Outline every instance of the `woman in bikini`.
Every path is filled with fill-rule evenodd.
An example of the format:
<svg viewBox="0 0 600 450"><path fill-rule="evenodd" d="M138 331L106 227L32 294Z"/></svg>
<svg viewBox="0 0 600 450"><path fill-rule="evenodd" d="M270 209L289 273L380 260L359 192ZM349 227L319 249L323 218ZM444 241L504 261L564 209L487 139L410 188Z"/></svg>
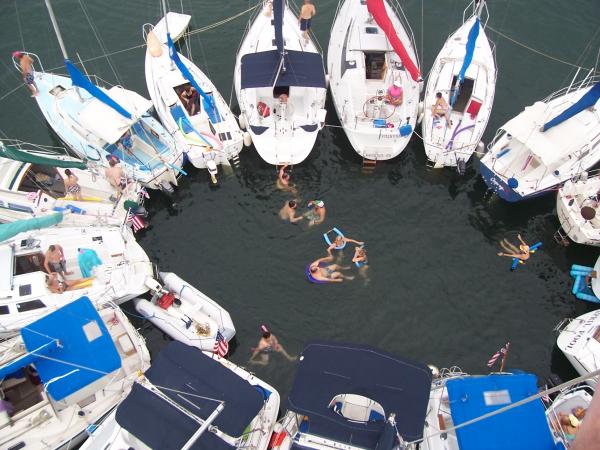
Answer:
<svg viewBox="0 0 600 450"><path fill-rule="evenodd" d="M68 177L64 181L65 188L66 192L72 196L75 200L79 201L83 201L80 184L79 186L78 181L78 177L72 173L69 169L65 169L65 175Z"/></svg>
<svg viewBox="0 0 600 450"><path fill-rule="evenodd" d="M432 105L431 109L432 115L436 118L445 117L447 126L451 126L451 122L449 112L449 105L443 97L441 92L436 92L436 101L434 105Z"/></svg>
<svg viewBox="0 0 600 450"><path fill-rule="evenodd" d="M508 253L500 252L499 251L498 256L504 256L512 258L516 258L522 261L528 260L530 256L530 248L525 242L522 238L520 234L518 234L518 238L520 242L519 248L511 243L505 238L500 242L500 246Z"/></svg>
<svg viewBox="0 0 600 450"><path fill-rule="evenodd" d="M261 365L267 365L269 361L269 354L275 352L281 353L284 357L290 361L298 360L296 356L290 356L279 342L276 336L270 332L266 325L261 325L262 336L256 348L252 349L253 352L250 358L249 362ZM256 356L260 356L260 359L256 360Z"/></svg>
<svg viewBox="0 0 600 450"><path fill-rule="evenodd" d="M319 258L309 265L310 274L316 281L337 282L342 282L344 279L349 280L355 279L353 276L347 276L342 273L341 270L347 270L351 267L345 267L335 264L330 264L322 266L323 263L329 263L333 261L332 249L335 248L335 242L327 248L328 257Z"/></svg>

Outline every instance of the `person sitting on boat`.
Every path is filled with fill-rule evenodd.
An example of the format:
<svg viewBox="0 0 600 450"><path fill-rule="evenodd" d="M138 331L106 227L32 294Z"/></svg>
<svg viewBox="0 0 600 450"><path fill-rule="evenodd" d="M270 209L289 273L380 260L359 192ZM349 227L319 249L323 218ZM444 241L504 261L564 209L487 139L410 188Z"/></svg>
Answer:
<svg viewBox="0 0 600 450"><path fill-rule="evenodd" d="M403 100L403 89L399 81L394 81L394 83L388 88L386 96L386 102L394 106L398 106L402 104Z"/></svg>
<svg viewBox="0 0 600 450"><path fill-rule="evenodd" d="M335 282L342 282L344 279L349 280L353 280L354 276L346 276L341 271L350 269L350 267L343 267L337 264L322 265L325 263L331 263L334 259L332 253L332 249L336 247L334 242L327 249L328 256L317 259L309 265L310 274L316 281Z"/></svg>
<svg viewBox="0 0 600 450"><path fill-rule="evenodd" d="M32 94L31 97L34 97L38 95L39 91L34 79L33 60L30 56L20 51L16 51L11 55L18 61L21 71L23 78L25 84Z"/></svg>
<svg viewBox="0 0 600 450"><path fill-rule="evenodd" d="M436 100L435 104L431 106L432 115L436 118L440 118L443 116L446 120L447 126L451 126L451 122L449 112L449 105L443 97L441 92L436 92Z"/></svg>
<svg viewBox="0 0 600 450"><path fill-rule="evenodd" d="M523 240L520 234L518 234L518 238L520 243L518 248L510 242L505 238L500 242L502 249L509 253L499 252L497 256L505 256L518 259L522 261L528 260L531 254L529 245Z"/></svg>
<svg viewBox="0 0 600 450"><path fill-rule="evenodd" d="M132 135L130 130L127 130L121 137L117 143L117 146L124 152L130 153L131 154L133 148L133 144Z"/></svg>
<svg viewBox="0 0 600 450"><path fill-rule="evenodd" d="M290 356L279 342L276 336L270 332L270 331L264 323L261 327L262 336L257 346L252 349L252 354L249 361L251 363L262 365L267 365L269 361L269 354L273 352L279 352L287 359L290 361L298 360L296 356ZM259 355L260 359L254 359Z"/></svg>
<svg viewBox="0 0 600 450"><path fill-rule="evenodd" d="M71 172L70 169L65 169L65 174L67 177L64 181L65 189L68 194L72 196L74 200L81 201L83 200L81 191L81 187L78 183L78 177Z"/></svg>
<svg viewBox="0 0 600 450"><path fill-rule="evenodd" d="M585 416L586 408L578 407L573 409L571 414L560 412L558 415L558 424L560 428L564 433L566 438L570 441L574 440L579 429L582 421ZM558 428L554 420L552 424L555 429Z"/></svg>
<svg viewBox="0 0 600 450"><path fill-rule="evenodd" d="M59 244L54 244L49 246L44 259L44 267L47 273L51 273L58 272L64 277L73 273L66 270L66 261L63 249Z"/></svg>
<svg viewBox="0 0 600 450"><path fill-rule="evenodd" d="M121 195L123 191L127 189L129 181L130 181L126 175L123 169L119 164L119 160L111 158L108 162L109 163L109 167L105 169L105 174L110 184L115 188L117 199Z"/></svg>
<svg viewBox="0 0 600 450"><path fill-rule="evenodd" d="M86 287L93 277L91 278L85 278L73 280L68 281L60 277L59 273L53 272L49 274L47 281L47 286L49 290L53 293L63 294L66 291L74 290Z"/></svg>
<svg viewBox="0 0 600 450"><path fill-rule="evenodd" d="M192 86L188 82L184 88L180 95L183 102L189 115L192 116L198 113L200 108L199 94L197 90Z"/></svg>
<svg viewBox="0 0 600 450"><path fill-rule="evenodd" d="M317 225L323 223L325 219L326 213L324 202L320 200L313 200L308 203L308 208L312 210L305 214L309 220L309 226Z"/></svg>
<svg viewBox="0 0 600 450"><path fill-rule="evenodd" d="M290 223L294 223L298 222L304 218L303 216L296 216L297 203L295 200L291 200L286 202L282 208L279 213L280 218L285 221L289 221Z"/></svg>

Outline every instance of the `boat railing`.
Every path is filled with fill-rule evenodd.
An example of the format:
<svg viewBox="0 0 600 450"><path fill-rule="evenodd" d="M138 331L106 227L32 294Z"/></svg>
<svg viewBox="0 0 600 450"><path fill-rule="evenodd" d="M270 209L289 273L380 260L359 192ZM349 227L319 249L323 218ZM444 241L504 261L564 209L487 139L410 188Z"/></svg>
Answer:
<svg viewBox="0 0 600 450"><path fill-rule="evenodd" d="M565 330L566 327L575 319L569 318L564 318L553 328L553 332L560 333Z"/></svg>
<svg viewBox="0 0 600 450"><path fill-rule="evenodd" d="M390 0L389 4L401 23L402 27L404 28L407 33L413 47L416 60L415 63L420 69L420 64L419 55L417 50L416 43L413 31L407 18L398 0Z"/></svg>
<svg viewBox="0 0 600 450"><path fill-rule="evenodd" d="M33 62L32 67L34 71L34 72L38 72L45 73L41 60L37 54L31 52L21 51L20 53L28 56L32 58ZM16 69L20 72L21 72L21 68L15 56L13 56L12 59L13 64ZM36 64L39 65L39 66L41 70L36 70Z"/></svg>
<svg viewBox="0 0 600 450"><path fill-rule="evenodd" d="M485 28L489 19L489 12L487 4L484 0L476 1L477 0L472 0L465 8L463 11L463 15L462 19L463 23L474 15L478 15L480 18L481 27Z"/></svg>
<svg viewBox="0 0 600 450"><path fill-rule="evenodd" d="M600 75L593 75L593 69L588 72L580 81L576 81L579 76L580 70L579 68L568 86L562 88L552 93L542 100L542 102L546 103L553 99L567 94L573 92L590 87L594 84L600 82Z"/></svg>
<svg viewBox="0 0 600 450"><path fill-rule="evenodd" d="M330 30L330 36L331 36L333 32L333 28L335 24L340 10L342 5L344 2L344 0L338 0L338 3L335 12L334 17Z"/></svg>

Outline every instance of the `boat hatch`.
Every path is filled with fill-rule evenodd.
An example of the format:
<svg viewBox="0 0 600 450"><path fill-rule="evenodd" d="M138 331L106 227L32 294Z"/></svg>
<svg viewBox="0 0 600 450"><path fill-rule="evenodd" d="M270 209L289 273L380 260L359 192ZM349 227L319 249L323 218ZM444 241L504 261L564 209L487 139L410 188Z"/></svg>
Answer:
<svg viewBox="0 0 600 450"><path fill-rule="evenodd" d="M336 395L330 403L330 407L334 411L350 421L357 422L368 422L385 421L385 414L381 405L377 402L361 395L351 394L339 394L341 395Z"/></svg>
<svg viewBox="0 0 600 450"><path fill-rule="evenodd" d="M62 93L66 91L66 90L63 86L59 85L57 85L49 91L51 95L53 95L59 97L60 97Z"/></svg>
<svg viewBox="0 0 600 450"><path fill-rule="evenodd" d="M371 79L380 80L384 78L386 67L386 63L385 52L364 52L365 58L365 71L366 79Z"/></svg>
<svg viewBox="0 0 600 450"><path fill-rule="evenodd" d="M26 192L38 192L40 189L56 199L65 195L65 189L63 180L56 168L37 164L31 164L20 183L18 190Z"/></svg>
<svg viewBox="0 0 600 450"><path fill-rule="evenodd" d="M278 97L284 94L289 97L290 86L275 86L273 89L273 98L280 98Z"/></svg>
<svg viewBox="0 0 600 450"><path fill-rule="evenodd" d="M40 300L38 298L34 300L18 303L17 304L17 311L20 312L25 312L32 311L36 309L45 308L46 305Z"/></svg>
<svg viewBox="0 0 600 450"><path fill-rule="evenodd" d="M474 84L474 80L466 77L460 87L459 93L457 97L453 106L453 110L459 112L464 112L466 109L473 92ZM452 87L450 95L450 98L452 98L457 81L458 77L454 75L452 82Z"/></svg>
<svg viewBox="0 0 600 450"><path fill-rule="evenodd" d="M365 29L365 33L368 34L378 34L378 28L373 26L366 26Z"/></svg>
<svg viewBox="0 0 600 450"><path fill-rule="evenodd" d="M28 254L15 256L14 275L22 275L34 272L43 271L44 258L44 254L41 252L37 252Z"/></svg>

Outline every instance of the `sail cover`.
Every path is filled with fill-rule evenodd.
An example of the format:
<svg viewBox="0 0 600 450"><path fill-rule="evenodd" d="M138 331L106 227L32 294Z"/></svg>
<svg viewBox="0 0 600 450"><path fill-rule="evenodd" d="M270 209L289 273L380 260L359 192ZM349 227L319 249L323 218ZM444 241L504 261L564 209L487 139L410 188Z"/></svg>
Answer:
<svg viewBox="0 0 600 450"><path fill-rule="evenodd" d="M367 8L370 13L386 35L394 50L400 58L404 66L408 71L414 81L418 81L421 77L420 71L409 55L406 49L398 37L391 21L387 14L385 6L384 0L367 0Z"/></svg>
<svg viewBox="0 0 600 450"><path fill-rule="evenodd" d="M87 164L81 160L74 158L68 157L68 159L60 159L56 157L53 157L52 153L42 153L35 150L29 151L19 149L13 146L4 145L0 145L0 156L11 160L53 167L83 169L87 169ZM54 156L59 156L58 154Z"/></svg>
<svg viewBox="0 0 600 450"><path fill-rule="evenodd" d="M283 73L281 62L281 56L276 49L264 52L251 53L241 56L241 89L280 86L326 88L326 83L322 57L317 53L290 50L284 55L286 69Z"/></svg>
<svg viewBox="0 0 600 450"><path fill-rule="evenodd" d="M273 0L273 12L274 18L273 23L275 34L275 42L277 50L281 55L284 51L283 26L283 19L285 4L285 0Z"/></svg>
<svg viewBox="0 0 600 450"><path fill-rule="evenodd" d="M202 96L203 106L209 117L211 122L216 123L220 122L221 118L214 102L214 98L205 93L199 85L185 64L180 59L169 32L167 34L167 38L170 58L175 64L181 73L197 91Z"/></svg>
<svg viewBox="0 0 600 450"><path fill-rule="evenodd" d="M574 104L556 117L544 124L542 131L546 131L551 128L569 119L585 109L589 108L596 104L600 98L600 82L598 82Z"/></svg>
<svg viewBox="0 0 600 450"><path fill-rule="evenodd" d="M475 48L476 41L478 37L480 28L480 21L479 17L476 17L475 21L468 34L468 39L466 45L466 52L464 60L458 76L451 100L451 106L454 106L455 103L460 91L460 87L464 80L466 72L471 63L473 59Z"/></svg>
<svg viewBox="0 0 600 450"><path fill-rule="evenodd" d="M127 119L132 119L132 115L124 108L115 101L107 94L88 80L73 64L70 60L66 59L65 64L73 85L83 88L96 98L112 108Z"/></svg>
<svg viewBox="0 0 600 450"><path fill-rule="evenodd" d="M10 239L20 233L49 227L60 223L63 219L62 213L58 212L57 213L30 219L21 220L10 223L0 224L0 242Z"/></svg>

